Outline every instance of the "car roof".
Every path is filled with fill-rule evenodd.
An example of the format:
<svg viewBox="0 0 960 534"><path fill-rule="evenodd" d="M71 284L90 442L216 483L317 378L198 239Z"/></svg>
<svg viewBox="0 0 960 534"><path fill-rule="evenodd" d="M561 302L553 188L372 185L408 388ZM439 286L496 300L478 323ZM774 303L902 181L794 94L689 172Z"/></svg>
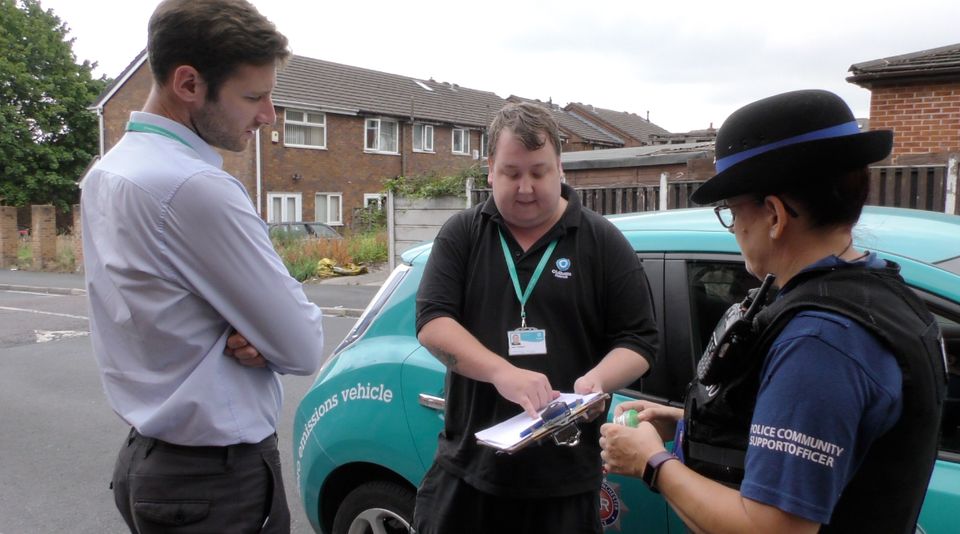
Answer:
<svg viewBox="0 0 960 534"><path fill-rule="evenodd" d="M860 220L854 231L855 246L874 251L880 251L933 264L960 256L960 216L910 209L867 206L864 210ZM738 253L735 237L720 225L711 208L695 208L612 216L610 220L626 235L637 251L655 251L672 252L693 251Z"/></svg>
<svg viewBox="0 0 960 534"><path fill-rule="evenodd" d="M941 263L960 256L960 216L912 209L866 206L854 233L855 246L868 250L882 252L912 259L931 264ZM638 252L698 252L739 253L734 236L719 224L712 208L693 208L608 216L612 223L620 229ZM403 260L408 263L424 262L431 245L427 243L412 248L403 253Z"/></svg>

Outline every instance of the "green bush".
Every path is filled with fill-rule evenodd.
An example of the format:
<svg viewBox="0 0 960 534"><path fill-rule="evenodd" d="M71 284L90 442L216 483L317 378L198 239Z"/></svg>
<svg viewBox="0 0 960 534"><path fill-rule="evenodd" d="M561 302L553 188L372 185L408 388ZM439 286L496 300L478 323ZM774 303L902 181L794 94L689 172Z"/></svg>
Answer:
<svg viewBox="0 0 960 534"><path fill-rule="evenodd" d="M385 190L392 191L395 195L419 198L434 198L448 196L466 197L466 182L471 178L485 180L486 175L478 164L452 175L440 176L434 172L427 173L411 177L398 176L385 182Z"/></svg>

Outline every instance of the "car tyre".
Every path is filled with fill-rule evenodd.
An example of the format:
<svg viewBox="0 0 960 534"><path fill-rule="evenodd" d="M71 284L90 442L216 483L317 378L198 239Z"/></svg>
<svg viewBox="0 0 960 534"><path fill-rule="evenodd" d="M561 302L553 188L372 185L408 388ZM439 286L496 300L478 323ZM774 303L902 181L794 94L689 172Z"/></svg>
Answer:
<svg viewBox="0 0 960 534"><path fill-rule="evenodd" d="M415 500L415 491L390 481L375 481L362 484L348 494L339 507L335 516L332 532L335 534L408 533L412 522Z"/></svg>

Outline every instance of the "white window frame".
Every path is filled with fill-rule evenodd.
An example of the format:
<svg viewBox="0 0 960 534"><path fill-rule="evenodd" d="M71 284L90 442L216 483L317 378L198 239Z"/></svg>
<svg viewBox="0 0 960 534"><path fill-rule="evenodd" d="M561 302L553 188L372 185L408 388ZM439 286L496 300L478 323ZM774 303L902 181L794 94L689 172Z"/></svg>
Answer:
<svg viewBox="0 0 960 534"><path fill-rule="evenodd" d="M327 146L326 114L312 111L291 108L284 110L284 146L289 147L313 149L325 150ZM286 129L287 124L300 126L308 128L318 128L322 130L322 145L315 145L288 143L288 137ZM289 119L288 112L303 113L305 119L301 121ZM309 116L308 114L319 115L323 117L323 123L312 122L308 120Z"/></svg>
<svg viewBox="0 0 960 534"><path fill-rule="evenodd" d="M331 226L343 226L343 207L342 192L317 192L315 195L315 199L314 220L317 222L325 223ZM326 202L327 216L328 220L321 220L317 207L321 196L326 196ZM329 220L330 208L332 200L335 200L337 205L337 212L340 217L336 220Z"/></svg>
<svg viewBox="0 0 960 534"><path fill-rule="evenodd" d="M470 155L470 130L463 128L452 128L451 145L451 150L453 154L460 155ZM462 136L462 146L460 152L456 148L456 137L459 132Z"/></svg>
<svg viewBox="0 0 960 534"><path fill-rule="evenodd" d="M364 151L369 153L392 154L399 154L399 123L397 120L379 117L373 118L366 118L363 132L364 140ZM395 133L394 140L395 145L392 150L384 150L380 147L381 131L384 123L393 125ZM375 123L376 135L376 147L371 147L367 145L367 134L373 123Z"/></svg>
<svg viewBox="0 0 960 534"><path fill-rule="evenodd" d="M413 138L413 144L412 142L413 152L434 153L434 127L431 125L420 123L414 123L412 128ZM421 127L421 135L417 136L417 128ZM419 136L420 140L421 148L416 147ZM427 143L427 137L429 137L429 143Z"/></svg>
<svg viewBox="0 0 960 534"><path fill-rule="evenodd" d="M363 207L366 208L370 205L370 200L375 201L374 203L378 209L383 209L384 195L380 193L364 193L363 198Z"/></svg>
<svg viewBox="0 0 960 534"><path fill-rule="evenodd" d="M294 222L302 220L302 194L289 192L267 192L267 223L280 222ZM275 199L281 199L281 212L279 218L275 217L273 205ZM294 213L290 214L287 207L288 205L287 201L292 198L295 202Z"/></svg>
<svg viewBox="0 0 960 534"><path fill-rule="evenodd" d="M481 132L480 147L480 157L485 160L488 156L488 146L487 148L488 140L487 133L485 130Z"/></svg>

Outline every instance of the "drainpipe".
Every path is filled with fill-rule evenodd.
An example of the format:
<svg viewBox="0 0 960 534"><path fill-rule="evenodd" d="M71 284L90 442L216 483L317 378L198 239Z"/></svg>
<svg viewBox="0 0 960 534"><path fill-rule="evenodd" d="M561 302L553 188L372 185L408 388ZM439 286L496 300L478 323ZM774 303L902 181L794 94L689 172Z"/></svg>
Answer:
<svg viewBox="0 0 960 534"><path fill-rule="evenodd" d="M668 183L668 172L662 172L660 176L660 187L659 210L663 211L668 209L668 198L669 194Z"/></svg>
<svg viewBox="0 0 960 534"><path fill-rule="evenodd" d="M104 155L105 151L105 137L104 124L103 107L99 106L96 110L98 116L99 130L99 152L101 159Z"/></svg>
<svg viewBox="0 0 960 534"><path fill-rule="evenodd" d="M258 216L263 217L261 206L261 191L262 187L261 160L260 129L255 130L255 164L256 198L256 208Z"/></svg>
<svg viewBox="0 0 960 534"><path fill-rule="evenodd" d="M958 167L960 167L958 160L958 155L954 154L948 159L945 204L945 213L950 214L956 214L958 187Z"/></svg>

